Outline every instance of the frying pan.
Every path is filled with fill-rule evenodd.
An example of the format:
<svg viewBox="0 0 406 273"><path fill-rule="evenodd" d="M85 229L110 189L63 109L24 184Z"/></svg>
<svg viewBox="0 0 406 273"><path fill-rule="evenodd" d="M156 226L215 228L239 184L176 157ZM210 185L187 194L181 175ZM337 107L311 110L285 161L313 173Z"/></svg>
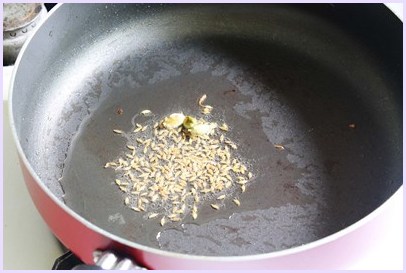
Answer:
<svg viewBox="0 0 406 273"><path fill-rule="evenodd" d="M110 249L149 268L304 268L317 260L310 250L331 244L340 232L354 227L388 200L402 186L402 24L384 5L334 5L230 4L226 5L190 4L64 4L57 7L24 47L16 65L10 102L11 122L28 188L37 207L56 236L86 263L92 264L94 250ZM212 119L226 121L231 129L229 135L238 145L238 151L255 172L255 178L242 198L240 207L225 203L225 209L218 211L203 207L196 221L186 218L183 222L163 227L124 206L121 193L113 184L115 172L102 166L122 154L127 140L111 134L113 129L133 130L132 122L141 110L150 109L158 118L176 112L194 113L196 101L203 93L208 95L208 103L214 107ZM332 266L337 260L328 259L318 265ZM283 145L284 150L275 149L274 144ZM117 108L123 109L123 115L116 115Z"/></svg>

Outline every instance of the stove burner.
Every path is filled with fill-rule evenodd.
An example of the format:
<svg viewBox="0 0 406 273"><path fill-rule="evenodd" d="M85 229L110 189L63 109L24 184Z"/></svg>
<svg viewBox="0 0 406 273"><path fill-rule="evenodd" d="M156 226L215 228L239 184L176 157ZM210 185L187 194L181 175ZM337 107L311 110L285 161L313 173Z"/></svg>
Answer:
<svg viewBox="0 0 406 273"><path fill-rule="evenodd" d="M68 251L56 259L52 268L52 270L70 270L78 266L83 264L83 262L76 256L70 251Z"/></svg>

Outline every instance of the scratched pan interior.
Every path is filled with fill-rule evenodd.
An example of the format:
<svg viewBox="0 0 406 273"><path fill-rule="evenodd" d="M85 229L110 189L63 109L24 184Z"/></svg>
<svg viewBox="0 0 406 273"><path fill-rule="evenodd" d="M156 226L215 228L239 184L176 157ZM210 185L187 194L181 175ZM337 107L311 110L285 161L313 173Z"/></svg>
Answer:
<svg viewBox="0 0 406 273"><path fill-rule="evenodd" d="M222 256L268 253L312 242L345 228L373 211L392 195L402 184L402 33L402 24L382 5L126 5L83 4L63 6L52 15L32 40L19 67L14 94L19 100L14 99L19 139L30 163L43 182L74 211L92 223L118 236L143 245L181 253ZM227 201L224 208L218 211L211 209L208 202L201 209L197 221L187 218L180 224L161 227L157 220L144 220L141 215L124 206L122 194L114 184L115 173L103 165L124 152L126 140L112 133L113 129L131 130L133 116L145 109L153 110L156 118L175 112L198 114L196 100L204 93L208 95L207 103L214 107L213 119L226 121L231 129L229 137L235 140L240 154L251 166L256 178L241 197L240 208ZM274 144L282 144L286 149L281 151L274 148ZM118 107L123 109L123 115L115 114ZM142 116L135 119L142 124Z"/></svg>

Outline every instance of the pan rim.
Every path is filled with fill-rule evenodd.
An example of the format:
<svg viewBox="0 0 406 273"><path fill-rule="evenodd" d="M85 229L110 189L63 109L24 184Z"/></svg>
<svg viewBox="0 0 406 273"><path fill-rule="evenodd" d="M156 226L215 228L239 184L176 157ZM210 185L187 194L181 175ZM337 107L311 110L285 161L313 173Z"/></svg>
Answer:
<svg viewBox="0 0 406 273"><path fill-rule="evenodd" d="M327 236L305 244L282 250L266 253L237 256L209 256L180 253L164 250L142 245L113 234L101 228L87 220L81 216L56 197L42 181L32 167L25 154L20 143L15 124L13 112L13 94L15 78L23 55L29 45L31 40L46 21L45 19L36 29L23 46L15 64L12 74L9 90L8 108L9 114L9 121L13 138L15 142L18 155L20 159L35 182L48 197L61 209L67 214L90 230L91 230L106 238L131 248L170 258L177 258L201 261L220 261L222 262L249 261L266 259L292 255L304 252L328 244L345 236L365 225L381 214L398 195L403 195L403 184L384 202L370 213L352 224L334 233ZM54 14L62 7L67 5L60 3L49 12L47 17L55 16ZM388 9L403 22L403 20L396 14L384 3Z"/></svg>

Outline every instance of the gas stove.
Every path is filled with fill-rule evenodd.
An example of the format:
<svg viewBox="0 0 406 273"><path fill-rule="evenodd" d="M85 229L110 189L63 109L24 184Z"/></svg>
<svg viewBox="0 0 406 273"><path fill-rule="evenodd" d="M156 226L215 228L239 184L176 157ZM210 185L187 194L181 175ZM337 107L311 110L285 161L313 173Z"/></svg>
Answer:
<svg viewBox="0 0 406 273"><path fill-rule="evenodd" d="M37 211L26 188L18 159L15 145L13 141L8 119L8 88L10 83L13 66L3 67L3 146L4 172L3 179L4 183L3 238L4 249L3 262L3 269L20 269L24 270L33 269L70 269L81 262L76 256L71 253L54 237ZM370 238L376 241L375 247L366 253L363 257L346 269L403 269L403 192L398 192L393 200L391 215L386 217L388 229L386 238ZM403 4L387 4L390 9L402 19L403 13Z"/></svg>

